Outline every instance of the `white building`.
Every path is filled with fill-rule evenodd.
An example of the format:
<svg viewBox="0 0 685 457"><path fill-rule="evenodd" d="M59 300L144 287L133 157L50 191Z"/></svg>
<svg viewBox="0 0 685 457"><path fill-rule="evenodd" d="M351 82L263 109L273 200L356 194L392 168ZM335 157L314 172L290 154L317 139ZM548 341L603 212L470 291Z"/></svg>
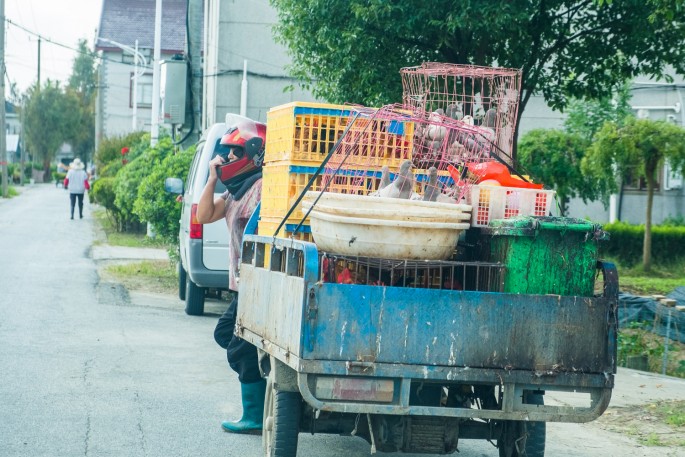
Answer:
<svg viewBox="0 0 685 457"><path fill-rule="evenodd" d="M96 103L96 146L102 138L123 135L140 130L150 130L151 122L152 82L153 77L152 66L154 43L155 17L156 0L103 0L103 6L95 48L100 51L103 59L99 69L98 97ZM164 0L162 12L161 43L161 55L163 60L184 52L186 32L185 24L186 8L186 0ZM138 51L146 60L148 64L147 68L136 66L133 51L136 47L136 40ZM137 85L134 89L134 75L136 68L140 68L142 74L137 80Z"/></svg>

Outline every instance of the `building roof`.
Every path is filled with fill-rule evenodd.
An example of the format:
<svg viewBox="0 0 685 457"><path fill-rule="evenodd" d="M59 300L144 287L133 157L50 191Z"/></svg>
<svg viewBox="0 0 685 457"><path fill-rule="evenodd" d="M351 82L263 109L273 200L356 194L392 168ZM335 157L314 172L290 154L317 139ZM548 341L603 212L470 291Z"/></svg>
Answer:
<svg viewBox="0 0 685 457"><path fill-rule="evenodd" d="M8 114L16 114L17 112L16 106L10 102L6 100L5 101L5 113Z"/></svg>
<svg viewBox="0 0 685 457"><path fill-rule="evenodd" d="M156 0L104 0L96 44L96 50L118 49L117 47L100 39L103 38L133 47L137 38L139 48L154 48L155 12ZM161 53L178 53L183 52L185 46L186 32L186 0L162 0Z"/></svg>

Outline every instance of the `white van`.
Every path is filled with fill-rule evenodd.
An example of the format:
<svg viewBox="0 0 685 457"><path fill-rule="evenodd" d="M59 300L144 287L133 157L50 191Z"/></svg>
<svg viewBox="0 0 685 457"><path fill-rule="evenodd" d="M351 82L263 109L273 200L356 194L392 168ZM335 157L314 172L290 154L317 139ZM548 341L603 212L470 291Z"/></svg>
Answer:
<svg viewBox="0 0 685 457"><path fill-rule="evenodd" d="M185 301L185 312L189 315L202 315L204 311L204 303L207 289L227 290L229 261L228 231L225 220L221 219L210 224L197 224L196 215L197 205L208 178L208 162L222 150L219 142L228 129L226 123L217 123L206 130L197 146L197 150L189 171L187 182L184 188L182 213L180 222L179 245L181 261L179 265L179 298ZM227 189L218 180L214 190L215 197L219 196Z"/></svg>

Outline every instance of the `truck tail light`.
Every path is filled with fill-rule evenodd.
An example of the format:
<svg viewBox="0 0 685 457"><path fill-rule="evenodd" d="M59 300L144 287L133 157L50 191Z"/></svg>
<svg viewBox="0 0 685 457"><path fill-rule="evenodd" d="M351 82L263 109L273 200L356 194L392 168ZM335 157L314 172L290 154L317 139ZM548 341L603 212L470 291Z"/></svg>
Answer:
<svg viewBox="0 0 685 457"><path fill-rule="evenodd" d="M316 383L315 396L320 399L358 401L365 401L389 403L392 402L394 393L394 382L390 379L359 378L351 377L317 377Z"/></svg>
<svg viewBox="0 0 685 457"><path fill-rule="evenodd" d="M203 233L203 225L198 222L197 217L197 204L193 204L191 207L190 222L190 239L202 239Z"/></svg>

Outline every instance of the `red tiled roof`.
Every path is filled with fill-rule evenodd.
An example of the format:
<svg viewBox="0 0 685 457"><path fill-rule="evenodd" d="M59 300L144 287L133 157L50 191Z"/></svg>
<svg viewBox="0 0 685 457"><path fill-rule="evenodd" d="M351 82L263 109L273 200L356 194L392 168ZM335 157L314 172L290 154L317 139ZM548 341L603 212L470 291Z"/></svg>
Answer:
<svg viewBox="0 0 685 457"><path fill-rule="evenodd" d="M103 49L115 47L99 38L104 38L133 47L137 38L139 48L154 48L154 33L156 0L103 0L102 12L96 45L96 49ZM162 7L161 50L166 53L178 53L183 51L186 37L186 0L163 0Z"/></svg>

